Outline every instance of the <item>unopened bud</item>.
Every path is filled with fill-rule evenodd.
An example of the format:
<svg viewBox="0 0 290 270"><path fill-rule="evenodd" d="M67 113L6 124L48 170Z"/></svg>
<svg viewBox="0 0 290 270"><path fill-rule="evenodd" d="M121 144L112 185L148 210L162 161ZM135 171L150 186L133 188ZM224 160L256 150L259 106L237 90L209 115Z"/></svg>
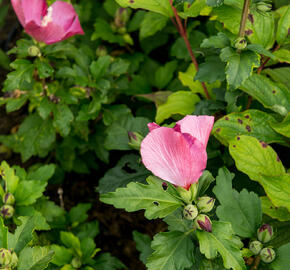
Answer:
<svg viewBox="0 0 290 270"><path fill-rule="evenodd" d="M7 219L11 218L14 214L14 210L15 211L13 207L10 205L3 205L0 209L0 214L3 218Z"/></svg>
<svg viewBox="0 0 290 270"><path fill-rule="evenodd" d="M127 33L123 35L123 39L127 44L132 45L134 44L134 42L131 36Z"/></svg>
<svg viewBox="0 0 290 270"><path fill-rule="evenodd" d="M14 205L15 201L15 196L14 198L13 194L9 193L5 193L7 194L4 194L3 199L3 203L7 205Z"/></svg>
<svg viewBox="0 0 290 270"><path fill-rule="evenodd" d="M267 12L271 10L272 9L272 5L270 3L260 2L258 3L257 4L257 9L262 12Z"/></svg>
<svg viewBox="0 0 290 270"><path fill-rule="evenodd" d="M18 263L18 258L16 253L14 252L12 252L12 256L11 263L9 266L13 269L14 267L15 269Z"/></svg>
<svg viewBox="0 0 290 270"><path fill-rule="evenodd" d="M271 248L267 247L268 248L263 248L260 253L261 260L266 263L270 263L275 260L276 255L275 251Z"/></svg>
<svg viewBox="0 0 290 270"><path fill-rule="evenodd" d="M32 57L40 56L41 55L40 51L38 47L34 45L33 45L29 47L28 50L28 55Z"/></svg>
<svg viewBox="0 0 290 270"><path fill-rule="evenodd" d="M125 34L127 31L126 27L120 27L122 28L118 28L117 32L120 34Z"/></svg>
<svg viewBox="0 0 290 270"><path fill-rule="evenodd" d="M206 213L211 211L213 208L215 203L215 199L207 196L203 196L203 197L198 198L197 205L198 209L202 212Z"/></svg>
<svg viewBox="0 0 290 270"><path fill-rule="evenodd" d="M142 135L137 132L131 132L129 131L128 133L129 143L128 143L131 148L138 150L140 149L141 143L144 138Z"/></svg>
<svg viewBox="0 0 290 270"><path fill-rule="evenodd" d="M192 195L191 191L186 189L182 187L178 187L176 188L179 194L183 201L187 204L191 204L192 200Z"/></svg>
<svg viewBox="0 0 290 270"><path fill-rule="evenodd" d="M198 228L196 229L203 230L208 232L212 232L212 225L211 221L209 217L203 214L199 214L195 220L195 226Z"/></svg>
<svg viewBox="0 0 290 270"><path fill-rule="evenodd" d="M196 182L197 183L192 183L189 189L191 192L191 194L192 198L190 198L194 201L196 201L196 199L198 191L198 183Z"/></svg>
<svg viewBox="0 0 290 270"><path fill-rule="evenodd" d="M247 42L245 38L241 37L237 38L235 41L235 45L234 43L235 48L240 49L238 50L242 50L246 48L247 44Z"/></svg>
<svg viewBox="0 0 290 270"><path fill-rule="evenodd" d="M264 243L266 243L270 241L273 237L273 230L272 226L268 225L269 224L265 224L263 225L258 229L257 234L258 240Z"/></svg>
<svg viewBox="0 0 290 270"><path fill-rule="evenodd" d="M114 22L117 27L119 28L124 27L129 19L130 16L129 11L127 8L120 8L116 11L115 15L115 19Z"/></svg>
<svg viewBox="0 0 290 270"><path fill-rule="evenodd" d="M190 204L186 206L185 205L183 212L183 216L188 220L193 220L197 217L198 213L198 210L196 206L191 204Z"/></svg>
<svg viewBox="0 0 290 270"><path fill-rule="evenodd" d="M261 242L257 241L252 241L249 246L249 248L253 253L254 255L258 255L260 252L263 246L263 244Z"/></svg>
<svg viewBox="0 0 290 270"><path fill-rule="evenodd" d="M77 257L76 257L72 259L71 264L74 268L79 268L83 265L82 264L81 260Z"/></svg>
<svg viewBox="0 0 290 270"><path fill-rule="evenodd" d="M106 56L108 52L105 46L100 45L100 47L99 45L96 51L96 55L99 57L104 56Z"/></svg>
<svg viewBox="0 0 290 270"><path fill-rule="evenodd" d="M0 251L0 266L5 267L5 266L9 266L12 260L12 255L11 251L7 249L1 248Z"/></svg>

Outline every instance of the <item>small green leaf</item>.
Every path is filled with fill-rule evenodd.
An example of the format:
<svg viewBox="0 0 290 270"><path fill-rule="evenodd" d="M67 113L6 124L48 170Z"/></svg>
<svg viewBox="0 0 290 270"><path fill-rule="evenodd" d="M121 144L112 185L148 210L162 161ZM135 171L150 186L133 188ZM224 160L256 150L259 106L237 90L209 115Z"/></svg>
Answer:
<svg viewBox="0 0 290 270"><path fill-rule="evenodd" d="M54 264L58 266L62 266L71 262L73 256L70 250L62 246L54 245L50 245L51 248L54 252L54 256L52 262Z"/></svg>
<svg viewBox="0 0 290 270"><path fill-rule="evenodd" d="M262 212L269 216L280 221L286 221L290 220L290 212L284 207L277 207L272 203L268 197L264 196L265 197L260 197L262 204Z"/></svg>
<svg viewBox="0 0 290 270"><path fill-rule="evenodd" d="M37 58L35 62L35 65L37 69L40 80L41 79L47 78L53 75L54 71L54 70L46 59L41 59Z"/></svg>
<svg viewBox="0 0 290 270"><path fill-rule="evenodd" d="M282 122L278 123L273 121L271 124L271 127L277 132L289 138L290 136L290 113L288 113ZM289 145L289 140L288 143Z"/></svg>
<svg viewBox="0 0 290 270"><path fill-rule="evenodd" d="M66 232L62 231L61 233L60 231L60 238L63 244L68 248L73 250L75 254L76 255L80 257L82 256L80 241L77 237L70 232Z"/></svg>
<svg viewBox="0 0 290 270"><path fill-rule="evenodd" d="M270 76L273 81L284 84L286 87L290 89L290 77L287 75L290 74L290 67L281 67L279 68L268 68L263 70L263 74L264 73Z"/></svg>
<svg viewBox="0 0 290 270"><path fill-rule="evenodd" d="M193 255L194 245L192 240L187 232L171 231L173 232L165 232L159 233L155 235L153 240L151 246L154 251L151 256L147 260L146 266L148 270L180 270L184 269L189 268L193 265L194 261Z"/></svg>
<svg viewBox="0 0 290 270"><path fill-rule="evenodd" d="M8 248L8 228L5 226L4 221L2 217L0 217L0 246L6 249Z"/></svg>
<svg viewBox="0 0 290 270"><path fill-rule="evenodd" d="M15 174L15 170L8 165L6 161L2 161L0 168L1 172L1 175L3 179L6 183L6 191L11 193L14 194L17 188L19 181L19 177Z"/></svg>
<svg viewBox="0 0 290 270"><path fill-rule="evenodd" d="M145 264L146 264L147 258L151 255L153 251L151 247L151 239L148 235L144 234L141 233L137 231L133 231L133 237L134 241L136 244L136 248L140 253L139 257L141 261Z"/></svg>
<svg viewBox="0 0 290 270"><path fill-rule="evenodd" d="M72 224L74 228L75 226L73 225L77 225L85 221L88 217L87 211L91 208L92 205L89 203L80 203L76 206L71 208L68 214L68 217L71 224Z"/></svg>
<svg viewBox="0 0 290 270"><path fill-rule="evenodd" d="M73 120L74 120L74 116L72 112L68 106L64 104L57 104L57 106L55 106L53 111L54 115L53 125L57 131L62 135L60 136L67 137L70 132L71 128L70 126Z"/></svg>
<svg viewBox="0 0 290 270"><path fill-rule="evenodd" d="M177 91L169 96L166 102L158 107L155 120L159 124L170 117L175 114L179 114L183 116L194 113L195 105L200 99L197 95L189 91Z"/></svg>
<svg viewBox="0 0 290 270"><path fill-rule="evenodd" d="M242 248L243 244L238 237L234 235L234 232L232 228L230 223L218 221L212 221L212 231L211 233L204 231L197 231L196 233L199 241L201 254L202 252L207 259L212 259L216 258L218 253L222 256L225 269L245 270L246 268L240 249Z"/></svg>
<svg viewBox="0 0 290 270"><path fill-rule="evenodd" d="M222 49L229 46L230 45L230 41L226 34L219 32L216 36L212 36L206 39L204 39L201 45L201 48L211 48Z"/></svg>
<svg viewBox="0 0 290 270"><path fill-rule="evenodd" d="M98 80L105 75L110 64L110 56L106 55L107 56L103 56L99 57L97 61L92 62L92 63L90 66L90 70L96 81Z"/></svg>
<svg viewBox="0 0 290 270"><path fill-rule="evenodd" d="M186 2L184 2L183 12L178 12L179 16L185 19L189 17L196 17L200 15L209 15L210 11L211 13L211 8L206 4L206 0L196 0L194 1L190 5Z"/></svg>
<svg viewBox="0 0 290 270"><path fill-rule="evenodd" d="M289 6L285 6L285 10L284 8L281 18L279 20L277 29L276 33L276 37L277 43L281 45L282 44L287 40L287 36L289 35L290 17L290 8Z"/></svg>
<svg viewBox="0 0 290 270"><path fill-rule="evenodd" d="M161 181L155 177L151 176L147 178L148 185L132 182L128 184L126 188L119 188L114 192L105 194L101 194L100 200L105 203L114 205L117 208L124 208L126 211L131 212L143 209L145 209L145 215L148 219L161 218L166 216L174 211L182 205L182 201L177 198L168 192L169 189L163 190Z"/></svg>
<svg viewBox="0 0 290 270"><path fill-rule="evenodd" d="M168 17L166 17L160 14L152 12L147 12L144 17L144 18L141 23L140 28L140 39L143 39L147 37L151 36L155 34L159 31L163 29L166 25L168 20Z"/></svg>
<svg viewBox="0 0 290 270"><path fill-rule="evenodd" d="M124 264L119 260L115 257L111 256L110 253L103 253L96 258L95 261L94 267L97 269L107 270L124 269L126 268Z"/></svg>
<svg viewBox="0 0 290 270"><path fill-rule="evenodd" d="M183 211L180 207L180 209L178 209L174 212L167 216L163 219L168 225L168 230L171 231L178 231L185 232L189 231L192 227L192 221L190 220L185 219L183 216Z"/></svg>
<svg viewBox="0 0 290 270"><path fill-rule="evenodd" d="M38 169L29 170L28 174L27 175L27 180L36 180L44 182L46 182L54 175L56 167L55 164L46 164L48 165L43 165L37 168Z"/></svg>
<svg viewBox="0 0 290 270"><path fill-rule="evenodd" d="M160 89L162 89L172 80L173 76L174 73L177 67L177 61L170 61L172 62L168 62L163 66L158 68L155 74L155 86L159 88Z"/></svg>
<svg viewBox="0 0 290 270"><path fill-rule="evenodd" d="M282 48L278 50L273 53L278 60L280 62L284 63L284 62L289 64L290 62L290 51L287 49Z"/></svg>

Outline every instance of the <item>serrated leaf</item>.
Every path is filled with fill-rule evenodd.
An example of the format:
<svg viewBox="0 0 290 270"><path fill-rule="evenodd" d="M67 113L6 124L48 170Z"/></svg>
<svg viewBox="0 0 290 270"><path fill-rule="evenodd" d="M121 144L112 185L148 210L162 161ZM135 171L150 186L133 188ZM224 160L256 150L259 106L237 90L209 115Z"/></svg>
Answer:
<svg viewBox="0 0 290 270"><path fill-rule="evenodd" d="M63 244L68 248L73 250L74 254L80 257L82 256L81 246L79 238L78 238L73 234L70 232L66 232L62 231L61 233L60 231L60 238Z"/></svg>
<svg viewBox="0 0 290 270"><path fill-rule="evenodd" d="M264 105L264 107L268 108L284 116L287 114L290 109L290 93L288 89L282 85L275 83L268 78L262 75L254 74L244 82L240 88L247 93L260 102Z"/></svg>
<svg viewBox="0 0 290 270"><path fill-rule="evenodd" d="M201 48L211 48L222 49L229 46L230 45L230 41L226 34L219 32L216 36L212 36L206 39L204 39L201 45Z"/></svg>
<svg viewBox="0 0 290 270"><path fill-rule="evenodd" d="M85 221L88 217L87 211L91 208L92 205L89 203L80 203L76 206L71 208L68 214L68 217L71 224L73 224L73 226L74 228L74 225L77 225Z"/></svg>
<svg viewBox="0 0 290 270"><path fill-rule="evenodd" d="M193 113L195 108L195 105L200 99L197 95L189 91L177 91L170 95L165 103L161 105L157 108L156 118L155 119L158 124L162 123L165 119L167 119L173 115L175 114L179 114L184 116Z"/></svg>
<svg viewBox="0 0 290 270"><path fill-rule="evenodd" d="M288 243L278 248L278 249L276 252L276 258L270 265L270 267L274 270L284 270L288 268L290 264L290 255L289 257L290 251L290 243Z"/></svg>
<svg viewBox="0 0 290 270"><path fill-rule="evenodd" d="M48 165L43 165L34 170L30 170L27 175L27 180L36 180L44 182L47 182L54 174L56 169L56 165L54 164L46 164Z"/></svg>
<svg viewBox="0 0 290 270"><path fill-rule="evenodd" d="M98 268L96 269L109 270L122 269L126 268L124 264L118 259L117 258L110 255L110 253L103 253L96 258L95 261L94 267Z"/></svg>
<svg viewBox="0 0 290 270"><path fill-rule="evenodd" d="M255 236L258 228L262 221L262 214L261 203L259 197L254 192L248 192L245 188L239 193L232 188L232 179L234 178L234 174L231 174L225 167L220 169L218 175L216 179L216 185L213 190L214 193L219 201L221 205L217 207L216 211L217 215L221 221L226 221L231 223L234 231L238 235L245 238L250 238Z"/></svg>
<svg viewBox="0 0 290 270"><path fill-rule="evenodd" d="M14 194L17 188L19 181L19 177L15 174L15 170L8 165L6 161L2 161L0 168L1 172L1 175L6 184L6 187L7 191L13 194Z"/></svg>
<svg viewBox="0 0 290 270"><path fill-rule="evenodd" d="M19 260L17 268L19 270L39 270L46 269L50 261L53 259L54 253L49 247L27 247L23 250L22 250L19 256Z"/></svg>
<svg viewBox="0 0 290 270"><path fill-rule="evenodd" d="M193 254L194 246L193 242L188 232L187 233L177 231L165 232L155 235L153 240L151 246L154 251L151 256L147 260L146 266L148 270L180 270L191 267L194 262Z"/></svg>
<svg viewBox="0 0 290 270"><path fill-rule="evenodd" d="M162 185L162 181L150 175L147 179L147 185L132 182L128 184L126 188L119 188L114 192L109 193L105 194L101 194L100 200L105 203L114 205L117 208L124 208L126 211L131 212L143 209L145 209L145 216L149 219L160 218L164 217L168 215L174 211L182 205L182 201L177 198L168 192L169 189L163 191Z"/></svg>
<svg viewBox="0 0 290 270"><path fill-rule="evenodd" d="M289 145L289 143L285 137L281 135L276 132L271 128L272 124L277 124L278 122L269 114L261 111L255 110L249 110L242 112L237 112L229 114L218 120L215 124L213 129L213 133L216 138L223 144L228 145L231 140L234 140L237 135L250 135L254 137L267 143L279 143L283 145Z"/></svg>
<svg viewBox="0 0 290 270"><path fill-rule="evenodd" d="M49 63L45 58L39 59L41 58L37 58L35 62L35 65L38 72L39 78L42 79L47 78L53 75L54 71L54 70Z"/></svg>
<svg viewBox="0 0 290 270"><path fill-rule="evenodd" d="M279 123L274 121L270 124L273 129L277 132L289 138L290 136L290 113L288 113L282 122ZM289 144L289 141L288 142Z"/></svg>
<svg viewBox="0 0 290 270"><path fill-rule="evenodd" d="M64 104L57 104L57 106L55 106L53 111L54 115L53 125L57 131L61 134L61 136L65 137L70 133L71 127L70 127L73 120L74 120L74 116L72 112L68 106Z"/></svg>
<svg viewBox="0 0 290 270"><path fill-rule="evenodd" d="M179 209L167 216L163 219L168 225L168 230L171 231L178 231L185 232L189 231L192 227L192 221L188 220L183 217L183 212L181 208Z"/></svg>
<svg viewBox="0 0 290 270"><path fill-rule="evenodd" d="M166 17L160 14L152 12L147 12L144 17L140 25L140 30L139 35L140 33L140 39L144 39L145 38L153 35L164 28L166 26L168 19L168 17Z"/></svg>
<svg viewBox="0 0 290 270"><path fill-rule="evenodd" d="M276 37L277 43L281 45L282 44L286 41L288 34L289 36L290 18L290 8L288 5L283 11L281 18L279 20L277 29L276 33Z"/></svg>
<svg viewBox="0 0 290 270"><path fill-rule="evenodd" d="M195 1L189 5L189 4L185 2L183 5L183 12L180 12L178 13L180 17L185 18L183 19L190 17L196 17L200 15L209 15L209 14L211 11L211 7L207 6L206 1L207 0L197 0Z"/></svg>
<svg viewBox="0 0 290 270"><path fill-rule="evenodd" d="M153 251L151 247L151 240L150 236L141 233L137 231L133 231L133 237L134 241L136 244L136 248L140 253L139 257L141 261L145 264L146 264L147 258L151 255Z"/></svg>
<svg viewBox="0 0 290 270"><path fill-rule="evenodd" d="M58 266L62 266L71 262L73 256L70 250L62 246L54 245L50 245L51 248L54 252L54 256L52 262L54 264Z"/></svg>
<svg viewBox="0 0 290 270"><path fill-rule="evenodd" d="M164 66L160 67L156 70L155 77L155 86L159 88L160 89L162 89L172 80L173 76L174 73L177 67L177 61L170 61L172 62L167 62Z"/></svg>
<svg viewBox="0 0 290 270"><path fill-rule="evenodd" d="M239 238L235 235L230 223L217 221L212 221L212 231L211 233L204 231L198 231L196 232L200 245L200 251L204 254L207 259L212 259L216 258L218 253L222 256L225 269L245 270L246 268L240 249L241 249L243 245Z"/></svg>
<svg viewBox="0 0 290 270"><path fill-rule="evenodd" d="M260 63L260 55L254 52L250 51L244 51L238 52L229 47L227 47L223 49L222 48L220 56L223 62L227 62L226 71L226 75L227 81L230 87L235 89L241 85L247 78L251 76L254 67L259 67Z"/></svg>
<svg viewBox="0 0 290 270"><path fill-rule="evenodd" d="M284 207L277 207L272 203L268 197L264 196L265 197L260 197L262 204L262 209L263 213L275 219L277 219L280 221L286 221L290 220L290 212Z"/></svg>

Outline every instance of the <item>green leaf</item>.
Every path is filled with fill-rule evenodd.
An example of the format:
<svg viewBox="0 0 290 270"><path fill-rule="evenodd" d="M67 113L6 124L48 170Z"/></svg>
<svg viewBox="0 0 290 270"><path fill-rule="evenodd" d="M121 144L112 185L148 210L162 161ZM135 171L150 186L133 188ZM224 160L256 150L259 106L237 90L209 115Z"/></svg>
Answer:
<svg viewBox="0 0 290 270"><path fill-rule="evenodd" d="M80 203L76 206L71 208L68 214L68 216L69 220L73 227L74 227L83 222L87 220L88 216L87 212L91 207L92 205L89 203Z"/></svg>
<svg viewBox="0 0 290 270"><path fill-rule="evenodd" d="M96 81L103 77L106 73L109 66L111 62L110 61L110 56L106 55L107 56L102 56L97 59L97 61L93 61L91 65L90 66L90 70L92 74Z"/></svg>
<svg viewBox="0 0 290 270"><path fill-rule="evenodd" d="M23 250L21 252L19 256L19 260L17 268L19 270L39 270L46 269L50 261L53 259L54 253L49 247L38 247L34 246L36 247L27 247Z"/></svg>
<svg viewBox="0 0 290 270"><path fill-rule="evenodd" d="M45 58L39 59L41 58L37 58L35 62L35 65L37 69L40 80L41 79L47 78L53 75L54 71L54 70L49 63Z"/></svg>
<svg viewBox="0 0 290 270"><path fill-rule="evenodd" d="M226 47L230 46L230 41L226 34L220 32L215 36L213 35L206 39L204 39L201 45L201 48L211 48L222 49Z"/></svg>
<svg viewBox="0 0 290 270"><path fill-rule="evenodd" d="M250 135L269 144L270 143L279 143L283 145L290 145L286 138L282 136L273 130L270 125L279 123L269 114L261 111L255 110L248 110L243 112L237 112L229 114L218 120L215 124L213 129L213 133L216 138L223 144L228 145L231 140L234 140L237 135Z"/></svg>
<svg viewBox="0 0 290 270"><path fill-rule="evenodd" d="M5 69L9 70L9 65L10 61L9 58L5 52L1 49L0 50L0 66Z"/></svg>
<svg viewBox="0 0 290 270"><path fill-rule="evenodd" d="M54 115L53 125L57 131L61 134L61 136L65 137L69 135L71 128L70 126L73 120L74 120L74 116L72 112L68 106L64 104L57 104L57 106L55 106L53 111Z"/></svg>
<svg viewBox="0 0 290 270"><path fill-rule="evenodd" d="M170 232L166 232L156 234L153 240L151 246L154 251L151 256L147 260L146 266L148 270L181 270L192 266L194 262L193 254L194 246L193 242L190 236L189 237L189 232L185 233L177 231Z"/></svg>
<svg viewBox="0 0 290 270"><path fill-rule="evenodd" d="M264 69L263 72L264 73L270 76L272 80L277 82L280 83L284 84L289 90L290 88L290 77L287 75L290 74L290 67L282 67L280 68L274 68L276 69L270 68Z"/></svg>
<svg viewBox="0 0 290 270"><path fill-rule="evenodd" d="M288 268L289 268L290 260L290 255L289 257L290 251L290 243L288 243L278 248L278 249L276 252L276 258L270 265L270 267L274 270L284 270Z"/></svg>
<svg viewBox="0 0 290 270"><path fill-rule="evenodd" d="M140 253L139 257L141 261L145 264L146 264L147 258L151 255L153 251L151 247L151 239L148 235L144 234L141 233L137 231L133 231L133 237L134 241L136 244L136 248Z"/></svg>
<svg viewBox="0 0 290 270"><path fill-rule="evenodd" d="M171 9L169 1L165 0L136 0L132 1L128 0L116 0L116 1L120 6L125 7L130 7L136 9L140 8L143 9L144 9L158 13L159 13L167 17L169 17L173 16L173 13Z"/></svg>
<svg viewBox="0 0 290 270"><path fill-rule="evenodd" d="M158 107L155 120L159 124L170 117L175 114L186 115L194 113L195 105L200 99L197 95L189 91L177 91L169 96L166 102Z"/></svg>
<svg viewBox="0 0 290 270"><path fill-rule="evenodd" d="M258 141L256 138L248 136L242 135L243 136L236 137L236 139L230 142L230 148L229 146L230 153L234 160L235 160L236 166L239 170L245 173L253 180L260 182L261 178L261 175L266 175L270 177L273 177L285 174L285 170L279 158L274 150L268 145Z"/></svg>
<svg viewBox="0 0 290 270"><path fill-rule="evenodd" d="M185 232L189 231L192 227L192 221L188 220L183 217L183 211L180 207L180 209L178 209L174 212L167 216L163 219L168 225L168 230L171 231L176 231Z"/></svg>
<svg viewBox="0 0 290 270"><path fill-rule="evenodd" d="M55 164L46 164L48 165L43 165L34 170L30 170L27 175L27 180L36 180L44 182L46 182L54 175L56 167Z"/></svg>
<svg viewBox="0 0 290 270"><path fill-rule="evenodd" d="M276 56L279 62L284 62L289 64L290 62L290 51L287 49L282 48L272 53Z"/></svg>
<svg viewBox="0 0 290 270"><path fill-rule="evenodd" d="M82 255L80 241L77 237L70 232L66 232L62 231L61 233L60 231L60 238L63 244L68 248L73 250L75 255L79 256L80 258Z"/></svg>
<svg viewBox="0 0 290 270"><path fill-rule="evenodd" d="M120 76L121 74L125 74L127 72L130 65L131 64L127 61L119 58L119 59L114 60L110 67L109 71L109 75L110 74L114 76Z"/></svg>
<svg viewBox="0 0 290 270"><path fill-rule="evenodd" d="M221 221L226 221L231 223L235 233L241 237L248 238L254 237L258 228L262 221L262 214L261 203L259 198L254 192L248 192L245 188L239 193L232 188L232 179L234 178L234 174L231 174L225 167L220 169L219 168L219 173L216 179L216 185L213 190L214 193L219 201L221 205L217 207L216 211L217 215Z"/></svg>
<svg viewBox="0 0 290 270"><path fill-rule="evenodd" d="M161 181L155 177L151 176L147 178L148 185L137 183L132 182L128 184L126 188L119 188L114 192L105 194L101 194L100 200L105 203L114 205L117 208L124 208L126 211L131 212L143 209L145 209L145 217L149 219L161 218L166 216L174 211L182 205L182 201L177 198L168 192L169 189L163 190Z"/></svg>
<svg viewBox="0 0 290 270"><path fill-rule="evenodd" d="M144 18L141 23L140 28L140 39L142 39L151 36L155 34L159 31L163 29L166 25L168 20L168 17L166 17L157 13L149 12L147 12L144 17Z"/></svg>
<svg viewBox="0 0 290 270"><path fill-rule="evenodd" d="M145 179L151 174L139 161L140 157L133 154L123 156L121 159L120 159L115 167L108 170L104 176L99 181L99 185L98 192L102 194L103 193L111 192L115 191L118 187L124 187L132 181L137 182L146 183Z"/></svg>
<svg viewBox="0 0 290 270"><path fill-rule="evenodd" d="M62 266L71 262L73 256L69 249L66 248L62 246L55 245L51 245L50 247L54 252L54 256L52 262L54 264L58 266Z"/></svg>
<svg viewBox="0 0 290 270"><path fill-rule="evenodd" d="M265 49L264 48L261 44L249 44L247 47L247 49L257 53L261 54L274 60L276 60L276 56L269 51Z"/></svg>
<svg viewBox="0 0 290 270"><path fill-rule="evenodd" d="M158 68L155 74L155 86L160 89L162 89L172 80L173 76L174 73L177 67L177 61L170 61L172 62L168 62L163 66Z"/></svg>
<svg viewBox="0 0 290 270"><path fill-rule="evenodd" d="M281 18L279 20L277 29L276 34L276 39L277 43L281 45L282 44L287 40L287 36L289 35L288 30L289 32L290 20L290 8L288 5L283 11Z"/></svg>
<svg viewBox="0 0 290 270"><path fill-rule="evenodd" d="M14 194L17 188L19 181L19 177L15 174L15 170L8 165L6 161L2 161L0 168L1 170L1 175L6 184L6 190L11 193ZM4 195L3 193L2 196Z"/></svg>
<svg viewBox="0 0 290 270"><path fill-rule="evenodd" d="M198 182L198 186L197 197L199 197L203 196L211 184L212 183L216 180L215 179L209 171L205 170L204 170L202 175L199 179Z"/></svg>
<svg viewBox="0 0 290 270"><path fill-rule="evenodd" d="M277 132L289 138L290 136L290 112L288 112L288 113L282 122L279 123L274 121L271 123L271 127Z"/></svg>
<svg viewBox="0 0 290 270"><path fill-rule="evenodd" d="M6 102L6 109L7 113L9 113L20 109L25 104L26 104L28 97L27 95L22 95L18 98L9 98L5 100Z"/></svg>
<svg viewBox="0 0 290 270"><path fill-rule="evenodd" d="M8 247L8 228L5 226L4 221L2 217L0 217L0 246L3 248L7 249Z"/></svg>
<svg viewBox="0 0 290 270"><path fill-rule="evenodd" d="M216 258L218 253L222 256L225 269L233 269L237 270L246 269L246 267L240 250L243 245L239 238L235 235L230 223L225 222L213 221L212 224L212 231L211 233L204 231L197 231L196 233L199 241L201 254L202 252L207 259L212 259Z"/></svg>
<svg viewBox="0 0 290 270"><path fill-rule="evenodd" d="M250 77L255 67L259 67L260 63L260 55L254 52L250 51L244 51L238 52L229 47L227 47L221 50L220 57L222 61L227 62L226 71L226 76L228 83L230 87L235 89L241 85L242 85L245 80Z"/></svg>
<svg viewBox="0 0 290 270"><path fill-rule="evenodd" d="M211 13L211 8L207 6L206 1L207 0L197 0L195 1L189 5L189 4L190 3L184 2L183 12L180 12L178 13L180 17L185 18L183 19L190 17L196 17L200 15L209 15L210 11Z"/></svg>
<svg viewBox="0 0 290 270"><path fill-rule="evenodd" d="M96 269L109 270L122 269L126 268L124 264L116 258L110 255L110 253L104 253L100 255L95 259L96 264L95 262L94 266Z"/></svg>
<svg viewBox="0 0 290 270"><path fill-rule="evenodd" d="M264 196L265 197L260 197L262 204L262 211L269 216L280 221L286 221L290 220L290 212L284 207L277 207L270 201L268 197Z"/></svg>
<svg viewBox="0 0 290 270"><path fill-rule="evenodd" d="M254 74L243 83L241 89L264 105L264 107L268 108L284 116L287 114L290 109L290 93L288 89L282 85L275 83L266 77L262 75Z"/></svg>

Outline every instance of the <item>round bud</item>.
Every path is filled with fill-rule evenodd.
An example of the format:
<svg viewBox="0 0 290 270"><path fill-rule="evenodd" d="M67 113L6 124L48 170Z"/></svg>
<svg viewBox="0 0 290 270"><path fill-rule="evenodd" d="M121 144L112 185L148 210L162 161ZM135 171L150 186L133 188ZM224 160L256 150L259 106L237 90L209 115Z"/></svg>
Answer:
<svg viewBox="0 0 290 270"><path fill-rule="evenodd" d="M99 46L98 47L96 51L96 55L99 57L107 55L108 52L106 47L101 45Z"/></svg>
<svg viewBox="0 0 290 270"><path fill-rule="evenodd" d="M198 210L196 206L191 204L188 204L188 205L184 207L183 214L184 218L186 218L188 220L193 220L197 217L198 213Z"/></svg>
<svg viewBox="0 0 290 270"><path fill-rule="evenodd" d="M199 197L197 202L197 206L200 211L200 212L204 212L205 213L210 212L213 208L215 203L215 199L207 196L202 196L204 197Z"/></svg>
<svg viewBox="0 0 290 270"><path fill-rule="evenodd" d="M127 31L126 27L120 27L122 28L118 28L117 32L120 34L125 34Z"/></svg>
<svg viewBox="0 0 290 270"><path fill-rule="evenodd" d="M137 132L133 132L129 131L128 133L129 143L128 143L130 147L136 150L139 150L141 145L141 143L144 138L142 135Z"/></svg>
<svg viewBox="0 0 290 270"><path fill-rule="evenodd" d="M11 263L9 266L13 269L14 267L15 269L18 263L18 258L16 253L14 252L12 252L12 256Z"/></svg>
<svg viewBox="0 0 290 270"><path fill-rule="evenodd" d="M14 214L15 210L14 209L11 205L3 205L0 209L0 214L3 218L7 219L11 218Z"/></svg>
<svg viewBox="0 0 290 270"><path fill-rule="evenodd" d="M203 230L208 232L212 232L212 224L210 219L207 215L201 214L199 215L198 215L194 222L196 227L198 228L196 229Z"/></svg>
<svg viewBox="0 0 290 270"><path fill-rule="evenodd" d="M32 57L35 57L41 55L40 51L38 47L34 45L33 45L29 47L28 50L28 55Z"/></svg>
<svg viewBox="0 0 290 270"><path fill-rule="evenodd" d="M272 226L271 226L267 224L264 224L258 229L257 234L258 240L264 243L266 243L270 241L273 237L273 230Z"/></svg>
<svg viewBox="0 0 290 270"><path fill-rule="evenodd" d="M275 251L271 248L267 247L268 248L263 248L260 253L261 260L266 263L270 263L275 259L276 255Z"/></svg>
<svg viewBox="0 0 290 270"><path fill-rule="evenodd" d="M192 194L191 190L188 190L182 187L178 187L176 188L179 194L183 201L187 204L191 204L192 200Z"/></svg>
<svg viewBox="0 0 290 270"><path fill-rule="evenodd" d="M120 8L116 11L115 16L114 22L115 24L118 28L125 26L128 20L129 20L130 14L128 9L126 8Z"/></svg>
<svg viewBox="0 0 290 270"><path fill-rule="evenodd" d="M252 241L249 246L249 248L253 253L254 255L258 255L260 252L263 246L263 244L261 242L257 241Z"/></svg>
<svg viewBox="0 0 290 270"><path fill-rule="evenodd" d="M240 37L236 39L235 42L234 47L240 50L242 50L246 48L247 44L247 42L245 38L241 37Z"/></svg>
<svg viewBox="0 0 290 270"><path fill-rule="evenodd" d="M71 264L74 268L80 268L82 266L82 262L81 262L80 258L76 257L72 259Z"/></svg>
<svg viewBox="0 0 290 270"><path fill-rule="evenodd" d="M1 248L0 251L0 266L5 267L5 266L9 266L12 260L12 255L11 251L7 249Z"/></svg>
<svg viewBox="0 0 290 270"><path fill-rule="evenodd" d="M131 36L127 33L123 35L123 39L127 44L132 45L134 44L134 42Z"/></svg>
<svg viewBox="0 0 290 270"><path fill-rule="evenodd" d="M15 201L15 196L14 198L13 194L9 193L5 193L7 194L4 194L3 199L3 203L7 205L14 205Z"/></svg>

